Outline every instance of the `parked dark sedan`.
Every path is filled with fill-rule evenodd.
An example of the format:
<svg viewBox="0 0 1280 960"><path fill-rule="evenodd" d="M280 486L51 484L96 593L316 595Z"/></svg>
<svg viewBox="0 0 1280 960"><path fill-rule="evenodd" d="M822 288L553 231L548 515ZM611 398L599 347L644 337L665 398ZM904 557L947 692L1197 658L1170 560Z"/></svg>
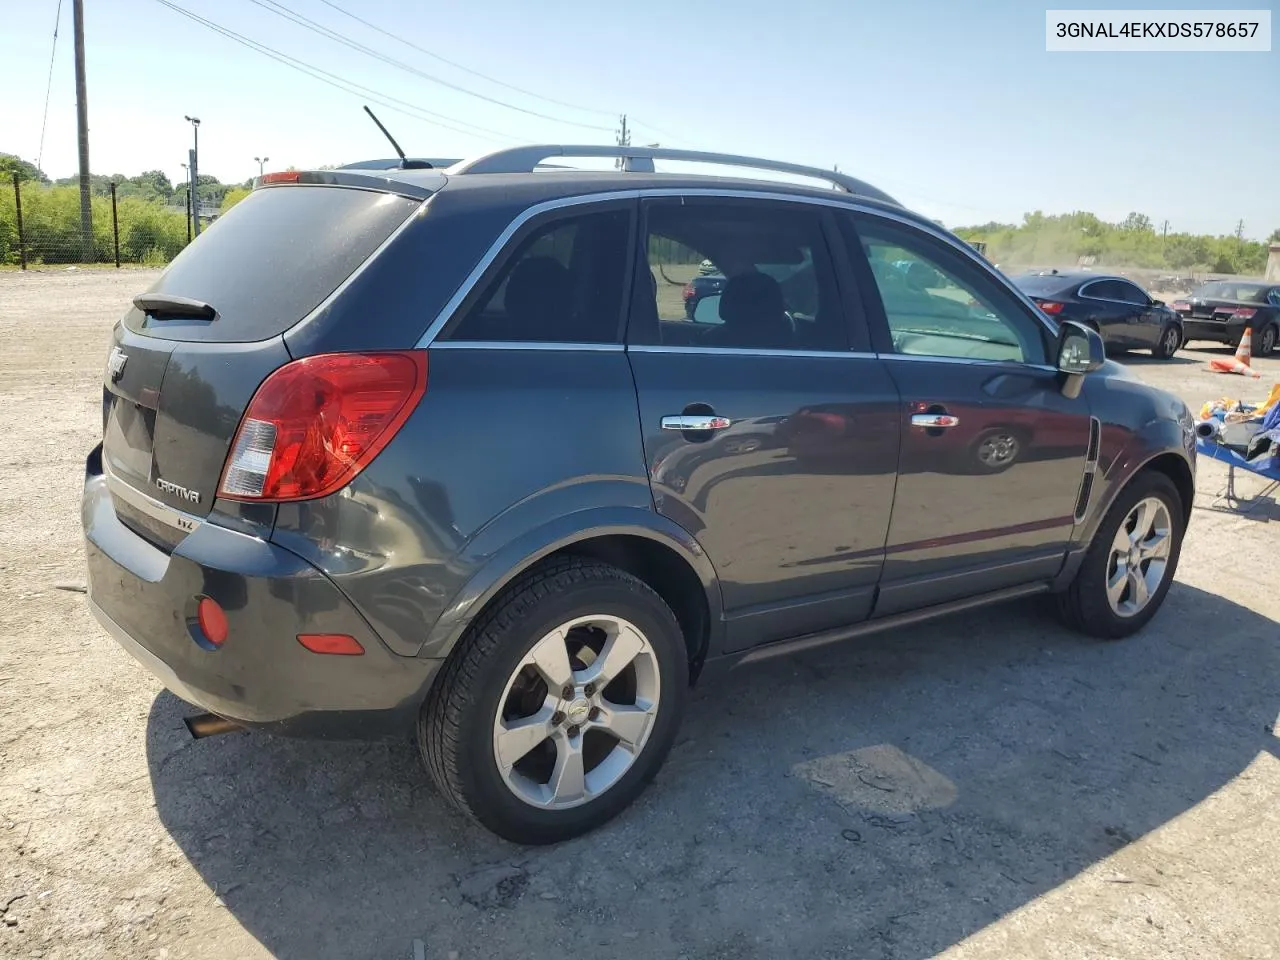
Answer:
<svg viewBox="0 0 1280 960"><path fill-rule="evenodd" d="M1269 356L1280 344L1280 285L1260 282L1240 282L1220 280L1204 283L1187 298L1175 301L1171 306L1182 316L1186 339L1192 340L1209 340L1238 346L1246 327L1252 331L1252 352L1257 356Z"/></svg>
<svg viewBox="0 0 1280 960"><path fill-rule="evenodd" d="M1154 357L1169 358L1184 342L1183 325L1180 315L1161 301L1154 299L1129 279L1084 271L1069 272L1041 271L1023 274L1012 278L1015 284L1045 312L1060 320L1075 320L1099 331L1108 350L1150 349Z"/></svg>

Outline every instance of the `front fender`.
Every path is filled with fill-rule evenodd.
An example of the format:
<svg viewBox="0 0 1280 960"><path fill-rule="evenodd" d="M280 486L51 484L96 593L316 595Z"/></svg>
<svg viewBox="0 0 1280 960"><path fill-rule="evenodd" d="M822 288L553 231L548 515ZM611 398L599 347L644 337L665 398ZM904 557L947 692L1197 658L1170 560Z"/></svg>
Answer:
<svg viewBox="0 0 1280 960"><path fill-rule="evenodd" d="M602 490L594 505L582 506L582 488L574 484L574 499L580 508L565 513L557 491L550 491L517 505L486 526L453 561L472 571L462 588L455 594L429 633L418 655L433 658L447 658L474 616L513 579L545 557L572 544L604 536L623 535L643 537L668 547L687 563L703 585L713 632L720 623L723 606L717 575L703 548L689 532L654 510L645 484L645 503L621 504ZM605 483L632 486L631 482L620 480ZM712 649L718 648L718 637L712 635Z"/></svg>
<svg viewBox="0 0 1280 960"><path fill-rule="evenodd" d="M1095 481L1085 516L1076 526L1073 539L1080 548L1087 548L1106 514L1124 487L1145 467L1161 455L1172 454L1184 459L1194 479L1196 457L1191 419L1182 405L1182 412L1175 418L1164 416L1147 421L1140 429L1129 434L1113 452L1106 451L1106 428Z"/></svg>

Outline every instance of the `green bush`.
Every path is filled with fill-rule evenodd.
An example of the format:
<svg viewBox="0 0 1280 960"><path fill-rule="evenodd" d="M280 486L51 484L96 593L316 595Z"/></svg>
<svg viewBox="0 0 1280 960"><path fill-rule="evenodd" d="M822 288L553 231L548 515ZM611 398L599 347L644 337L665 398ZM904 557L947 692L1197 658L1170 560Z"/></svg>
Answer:
<svg viewBox="0 0 1280 960"><path fill-rule="evenodd" d="M79 195L78 188L73 186L44 186L31 181L22 183L21 194L28 263L53 264L82 262ZM121 262L169 262L186 244L186 221L184 212L167 209L158 199L147 199L141 196L122 196L117 204ZM91 200L93 223L93 259L99 263L114 260L111 197L93 196ZM15 198L11 187L0 191L0 264L17 264L19 259Z"/></svg>

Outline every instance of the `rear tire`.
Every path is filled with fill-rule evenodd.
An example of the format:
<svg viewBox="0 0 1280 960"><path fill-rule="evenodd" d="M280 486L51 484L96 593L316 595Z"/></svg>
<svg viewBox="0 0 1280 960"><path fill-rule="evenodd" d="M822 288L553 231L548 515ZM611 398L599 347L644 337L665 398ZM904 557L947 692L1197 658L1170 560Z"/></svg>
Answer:
<svg viewBox="0 0 1280 960"><path fill-rule="evenodd" d="M1276 324L1273 323L1264 328L1258 339L1257 350L1258 357L1266 357L1271 355L1275 351L1280 335Z"/></svg>
<svg viewBox="0 0 1280 960"><path fill-rule="evenodd" d="M663 764L681 721L688 684L687 652L680 626L664 600L642 580L609 564L568 556L539 565L513 582L473 624L449 658L420 715L417 740L427 767L440 792L459 809L504 839L523 844L551 844L586 833L614 817L635 800ZM616 724L631 740L610 732ZM590 681L600 673L606 677L598 686Z"/></svg>
<svg viewBox="0 0 1280 960"><path fill-rule="evenodd" d="M1156 346L1152 350L1153 357L1160 359L1167 359L1173 356L1183 343L1182 337L1176 326L1170 324L1163 329Z"/></svg>
<svg viewBox="0 0 1280 960"><path fill-rule="evenodd" d="M1181 497L1172 481L1162 473L1146 471L1139 473L1119 495L1100 524L1078 572L1069 587L1057 597L1058 613L1068 626L1099 639L1118 640L1139 631L1157 613L1174 579L1185 528L1185 515ZM1136 519L1138 527L1145 523L1164 528L1164 541L1153 535L1134 540L1147 532L1127 529ZM1158 583L1154 582L1153 563L1162 562ZM1117 554L1127 552L1129 557L1117 564ZM1145 505L1147 519L1137 516ZM1126 576L1128 570L1136 571L1137 577Z"/></svg>

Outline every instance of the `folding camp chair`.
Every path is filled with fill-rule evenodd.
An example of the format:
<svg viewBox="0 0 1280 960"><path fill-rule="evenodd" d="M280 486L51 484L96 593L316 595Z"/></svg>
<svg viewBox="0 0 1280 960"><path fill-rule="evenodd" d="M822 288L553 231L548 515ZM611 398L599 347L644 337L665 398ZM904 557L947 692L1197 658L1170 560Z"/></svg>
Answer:
<svg viewBox="0 0 1280 960"><path fill-rule="evenodd" d="M1228 476L1226 488L1211 502L1211 508L1250 515L1259 506L1274 504L1276 491L1280 489L1280 456L1264 457L1249 461L1238 453L1213 441L1198 438L1196 444L1199 453L1228 465ZM1237 468L1256 475L1270 481L1260 492L1248 498L1242 498L1237 492L1235 486L1235 472ZM1269 509L1262 518L1270 520Z"/></svg>

